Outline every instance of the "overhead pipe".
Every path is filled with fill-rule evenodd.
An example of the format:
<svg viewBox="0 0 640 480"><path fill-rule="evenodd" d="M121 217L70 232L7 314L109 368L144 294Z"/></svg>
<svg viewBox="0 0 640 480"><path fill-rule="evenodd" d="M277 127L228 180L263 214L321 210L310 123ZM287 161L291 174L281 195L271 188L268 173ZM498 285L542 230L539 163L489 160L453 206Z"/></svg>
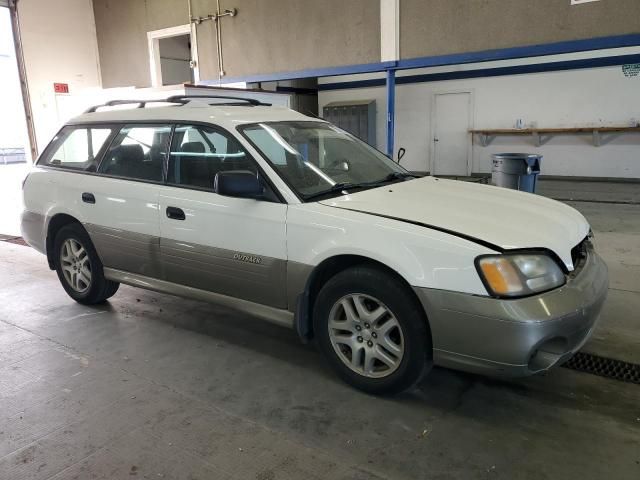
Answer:
<svg viewBox="0 0 640 480"><path fill-rule="evenodd" d="M217 0L217 7L216 18L215 22L216 28L218 58L219 74L219 79L225 75L223 64L223 55L221 42L222 38L221 29L221 25L219 20L220 10L220 0Z"/></svg>
<svg viewBox="0 0 640 480"><path fill-rule="evenodd" d="M223 61L222 38L220 18L228 16L233 17L237 15L237 9L226 9L221 12L220 0L217 0L217 9L215 14L211 14L204 17L194 17L192 13L192 0L188 0L188 6L190 22L193 25L198 25L209 20L214 21L216 32L217 55L218 65L218 77L219 79L225 75Z"/></svg>
<svg viewBox="0 0 640 480"><path fill-rule="evenodd" d="M199 82L199 55L198 50L197 29L196 25L193 21L193 17L192 13L193 9L192 4L192 0L187 0L188 6L188 15L190 27L191 40L192 42L190 55L191 57L191 65L190 65L193 70L195 83Z"/></svg>
<svg viewBox="0 0 640 480"><path fill-rule="evenodd" d="M23 53L21 35L17 5L19 0L9 0L9 9L12 27L14 47L18 69L20 86L21 87L24 110L32 162L36 161L38 154L38 150L34 124L27 78L26 67Z"/></svg>

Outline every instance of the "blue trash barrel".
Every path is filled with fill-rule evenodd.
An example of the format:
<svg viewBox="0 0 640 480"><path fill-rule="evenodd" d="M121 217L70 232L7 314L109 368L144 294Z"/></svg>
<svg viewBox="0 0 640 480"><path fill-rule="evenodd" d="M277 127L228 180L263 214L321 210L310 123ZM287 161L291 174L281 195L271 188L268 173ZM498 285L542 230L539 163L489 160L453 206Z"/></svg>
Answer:
<svg viewBox="0 0 640 480"><path fill-rule="evenodd" d="M494 185L532 193L535 193L537 181L537 176L540 175L542 155L521 153L502 153L492 155L492 178L491 183Z"/></svg>

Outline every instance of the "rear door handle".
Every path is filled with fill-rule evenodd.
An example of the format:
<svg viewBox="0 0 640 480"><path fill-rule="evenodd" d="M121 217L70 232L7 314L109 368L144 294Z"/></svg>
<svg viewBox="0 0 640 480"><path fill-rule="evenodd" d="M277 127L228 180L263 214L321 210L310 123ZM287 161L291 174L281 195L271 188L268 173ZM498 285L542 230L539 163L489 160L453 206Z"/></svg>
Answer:
<svg viewBox="0 0 640 480"><path fill-rule="evenodd" d="M85 203L94 204L96 203L95 196L91 193L86 192L82 193L82 201Z"/></svg>
<svg viewBox="0 0 640 480"><path fill-rule="evenodd" d="M168 206L166 210L166 214L168 218L176 220L185 220L186 217L184 211L180 208Z"/></svg>

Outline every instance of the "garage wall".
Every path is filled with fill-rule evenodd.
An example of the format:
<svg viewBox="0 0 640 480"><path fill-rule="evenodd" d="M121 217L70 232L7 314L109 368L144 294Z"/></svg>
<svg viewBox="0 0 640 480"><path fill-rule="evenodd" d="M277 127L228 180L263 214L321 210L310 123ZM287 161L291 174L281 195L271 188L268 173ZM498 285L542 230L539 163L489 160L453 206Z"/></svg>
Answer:
<svg viewBox="0 0 640 480"><path fill-rule="evenodd" d="M407 84L396 85L395 149L403 147L407 150L401 164L414 171L431 171L433 128L431 116L434 93L470 91L473 96L472 128L514 128L517 119L523 119L526 127L534 123L541 128L604 125L626 125L640 121L640 76L626 78L620 66L576 70ZM498 137L486 148L476 139L472 146L472 173L490 172L490 155L497 152L514 151L544 154L543 174L560 175L640 178L640 133L607 136L606 143L599 147L593 147L591 135L571 135L554 137L541 147L536 147L530 137ZM376 117L378 148L384 152L386 148L386 87L333 90L320 90L319 95L319 112L327 102L375 99L377 110ZM334 77L319 80L320 86L337 82L359 81L385 77L375 74ZM459 67L447 67L456 71L523 64L523 60L515 61L487 62ZM579 54L559 55L527 60L537 62L587 58L596 54L587 52ZM441 67L398 72L398 77L417 74L442 73L448 69ZM600 56L610 54L639 54L640 47L596 52Z"/></svg>
<svg viewBox="0 0 640 480"><path fill-rule="evenodd" d="M107 88L121 86L133 86L146 87L151 85L147 36L147 32L180 25L188 24L187 0L156 0L149 2L142 0L94 0L93 2L103 86Z"/></svg>
<svg viewBox="0 0 640 480"><path fill-rule="evenodd" d="M268 0L222 0L221 8L237 8L239 14L233 18L223 18L222 23L224 68L227 76L231 77L341 65L376 62L380 60L380 11L379 0ZM108 87L133 85L138 86L150 86L146 32L188 23L187 0L93 0L102 73L103 86ZM215 28L210 20L197 26L201 80L214 80L218 79ZM215 2L208 0L193 0L193 17L205 16L215 12Z"/></svg>
<svg viewBox="0 0 640 480"><path fill-rule="evenodd" d="M223 24L223 40L225 68L229 76L237 76L353 64L378 62L380 58L380 0L242 0L235 3L239 10L238 17ZM235 1L226 0L224 6L233 6Z"/></svg>
<svg viewBox="0 0 640 480"><path fill-rule="evenodd" d="M400 58L407 58L513 47L640 32L640 0L604 0L571 6L569 0L400 0Z"/></svg>
<svg viewBox="0 0 640 480"><path fill-rule="evenodd" d="M68 83L71 94L79 94L87 90L100 88L101 84L94 18L91 2L84 0L19 0L18 11L21 28L23 49L35 128L39 152L44 148L66 118L60 118L58 105L63 99L54 93L53 82Z"/></svg>

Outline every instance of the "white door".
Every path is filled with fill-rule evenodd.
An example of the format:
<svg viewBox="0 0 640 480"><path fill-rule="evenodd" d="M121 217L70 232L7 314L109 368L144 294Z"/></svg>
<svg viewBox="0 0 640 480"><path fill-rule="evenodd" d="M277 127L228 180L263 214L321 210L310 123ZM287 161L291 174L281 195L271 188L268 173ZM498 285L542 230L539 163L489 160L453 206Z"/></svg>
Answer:
<svg viewBox="0 0 640 480"><path fill-rule="evenodd" d="M175 130L171 147L167 175L167 185L161 188L159 196L162 264L166 279L171 282L279 308L286 308L286 219L287 205L279 202L275 196L262 199L238 198L220 195L214 192L214 180L217 173L225 171L246 171L257 172L257 166L237 140L224 131L202 126L178 125Z"/></svg>
<svg viewBox="0 0 640 480"><path fill-rule="evenodd" d="M136 126L125 127L97 125L93 126L65 127L55 141L60 143L45 161L47 165L62 167L60 172L53 177L53 183L62 205L68 206L71 212L81 220L89 234L105 267L113 268L152 277L159 277L159 226L157 201L158 185L162 181L163 145L171 130L168 126ZM95 172L98 160L116 135L98 170L101 175L68 173L64 171Z"/></svg>
<svg viewBox="0 0 640 480"><path fill-rule="evenodd" d="M470 174L470 139L468 131L470 127L471 107L471 92L458 92L454 93L434 94L433 137L433 156L432 175L466 176Z"/></svg>
<svg viewBox="0 0 640 480"><path fill-rule="evenodd" d="M106 267L160 279L162 274L159 259L159 221L158 196L163 174L163 167L171 126L166 124L152 125L131 124L123 126L113 140L98 169L99 176L84 176L82 188L82 205L86 213L87 229Z"/></svg>

